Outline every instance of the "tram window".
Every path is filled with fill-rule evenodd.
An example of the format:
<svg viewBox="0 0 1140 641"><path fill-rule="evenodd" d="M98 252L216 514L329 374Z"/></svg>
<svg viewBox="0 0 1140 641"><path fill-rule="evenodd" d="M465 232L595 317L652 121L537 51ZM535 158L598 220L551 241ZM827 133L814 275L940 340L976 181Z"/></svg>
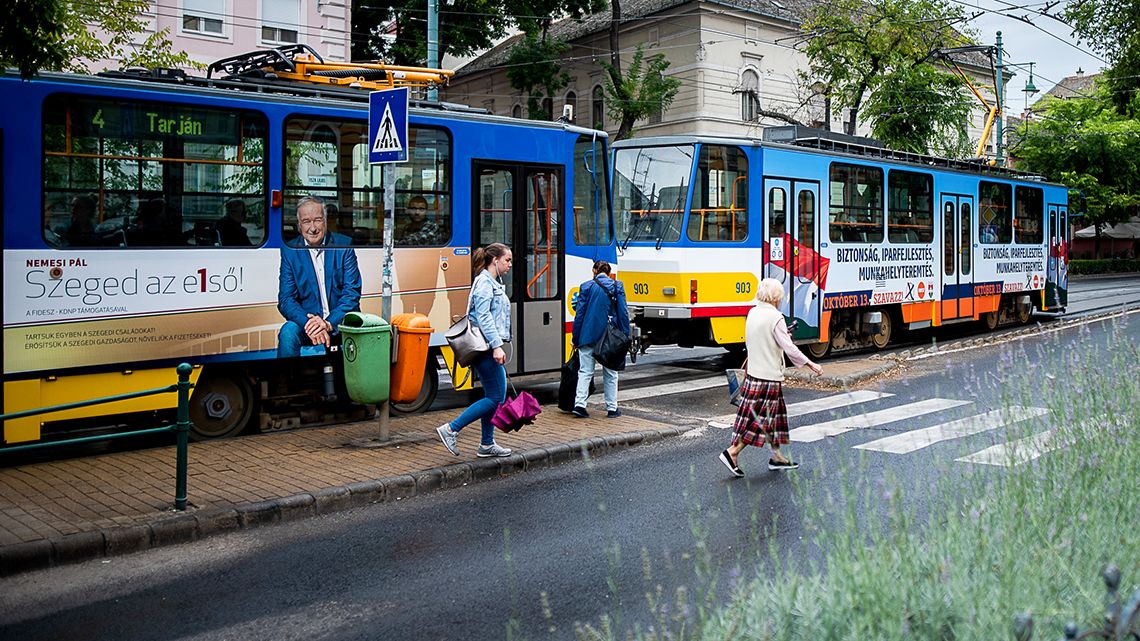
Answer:
<svg viewBox="0 0 1140 641"><path fill-rule="evenodd" d="M297 200L306 195L321 196L327 203L328 226L335 244L362 246L382 246L385 213L381 169L368 163L368 132L365 122L292 118L286 122L285 214L283 218L283 239L287 242L297 237L295 212ZM395 189L396 203L394 241L397 246L444 246L450 242L452 227L450 180L450 139L445 131L432 128L408 127L409 162L396 164Z"/></svg>
<svg viewBox="0 0 1140 641"><path fill-rule="evenodd" d="M943 216L943 249L944 255L943 260L944 274L948 276L953 275L956 269L955 234L955 225L954 204L951 200L945 203Z"/></svg>
<svg viewBox="0 0 1140 641"><path fill-rule="evenodd" d="M1042 225L1044 212L1043 189L1024 186L1017 186L1015 190L1014 239L1016 243L1031 244L1041 244L1044 238Z"/></svg>
<svg viewBox="0 0 1140 641"><path fill-rule="evenodd" d="M971 261L973 243L971 236L971 205L967 202L963 202L960 207L961 217L960 225L961 231L960 243L959 244L961 258L960 267L960 273L963 275L970 275L972 267L972 259Z"/></svg>
<svg viewBox="0 0 1140 641"><path fill-rule="evenodd" d="M787 232L787 195L785 189L776 187L769 191L768 214L768 234L769 238L782 238Z"/></svg>
<svg viewBox="0 0 1140 641"><path fill-rule="evenodd" d="M832 163L830 170L829 236L832 242L880 243L883 239L883 172L881 168L839 163Z"/></svg>
<svg viewBox="0 0 1140 641"><path fill-rule="evenodd" d="M579 137L575 145L574 178L574 243L580 246L587 245L605 246L611 243L611 216L606 185L608 174L606 145L603 139L592 136L584 135Z"/></svg>
<svg viewBox="0 0 1140 641"><path fill-rule="evenodd" d="M933 238L932 176L928 174L898 170L890 170L888 177L888 240L893 243L929 243Z"/></svg>
<svg viewBox="0 0 1140 641"><path fill-rule="evenodd" d="M700 242L718 241L741 242L747 237L747 158L739 148L713 145L702 145L687 230L689 240Z"/></svg>
<svg viewBox="0 0 1140 641"><path fill-rule="evenodd" d="M695 150L691 144L660 147L626 148L615 151L614 190L613 202L616 216L617 236L623 243L636 241L663 242L676 242L680 238L683 214L688 194L688 185Z"/></svg>
<svg viewBox="0 0 1140 641"><path fill-rule="evenodd" d="M978 237L981 244L999 244L1010 243L1012 239L1011 185L984 181L979 181L979 201Z"/></svg>
<svg viewBox="0 0 1140 641"><path fill-rule="evenodd" d="M54 95L44 101L43 164L44 239L53 246L124 247L260 246L266 236L266 119L257 112L175 104Z"/></svg>

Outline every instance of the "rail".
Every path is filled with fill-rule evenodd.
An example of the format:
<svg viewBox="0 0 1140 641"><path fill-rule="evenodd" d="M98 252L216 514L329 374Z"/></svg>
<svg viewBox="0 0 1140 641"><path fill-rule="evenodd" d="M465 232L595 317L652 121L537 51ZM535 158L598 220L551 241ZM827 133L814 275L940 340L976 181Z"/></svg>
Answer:
<svg viewBox="0 0 1140 641"><path fill-rule="evenodd" d="M177 438L176 463L175 510L185 510L187 501L188 436L190 428L189 409L190 374L193 368L184 362L176 367L179 382L165 387L36 409L0 414L1 421L84 407L154 395L178 392L177 420L174 425L123 432L40 443L0 447L0 455L16 452L80 443L114 439L147 434L174 432Z"/></svg>

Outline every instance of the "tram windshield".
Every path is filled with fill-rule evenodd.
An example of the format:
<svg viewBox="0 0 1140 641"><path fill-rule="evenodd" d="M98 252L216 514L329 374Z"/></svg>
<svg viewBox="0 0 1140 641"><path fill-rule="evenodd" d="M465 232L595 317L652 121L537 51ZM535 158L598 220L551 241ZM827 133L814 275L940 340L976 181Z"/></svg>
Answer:
<svg viewBox="0 0 1140 641"><path fill-rule="evenodd" d="M617 236L622 245L637 241L674 242L680 238L694 154L694 145L669 146L622 149L615 153L614 203L617 226Z"/></svg>

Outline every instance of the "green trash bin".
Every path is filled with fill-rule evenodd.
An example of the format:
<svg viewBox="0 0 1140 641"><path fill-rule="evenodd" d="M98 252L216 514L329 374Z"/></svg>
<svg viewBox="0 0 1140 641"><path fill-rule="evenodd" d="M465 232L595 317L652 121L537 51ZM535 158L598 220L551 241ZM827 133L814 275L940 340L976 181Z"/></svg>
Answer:
<svg viewBox="0 0 1140 641"><path fill-rule="evenodd" d="M373 314L358 312L349 312L339 326L342 342L340 350L343 355L346 388L353 401L362 404L377 404L388 400L390 391L391 343L391 327L382 317Z"/></svg>

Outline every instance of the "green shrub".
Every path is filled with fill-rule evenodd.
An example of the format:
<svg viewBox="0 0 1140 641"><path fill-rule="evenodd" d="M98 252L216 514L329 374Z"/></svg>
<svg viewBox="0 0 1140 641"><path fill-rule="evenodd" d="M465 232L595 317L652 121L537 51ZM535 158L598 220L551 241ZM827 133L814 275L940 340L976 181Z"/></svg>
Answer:
<svg viewBox="0 0 1140 641"><path fill-rule="evenodd" d="M1140 272L1140 259L1117 259L1078 259L1070 260L1068 269L1070 275L1087 275L1113 273L1123 273Z"/></svg>

